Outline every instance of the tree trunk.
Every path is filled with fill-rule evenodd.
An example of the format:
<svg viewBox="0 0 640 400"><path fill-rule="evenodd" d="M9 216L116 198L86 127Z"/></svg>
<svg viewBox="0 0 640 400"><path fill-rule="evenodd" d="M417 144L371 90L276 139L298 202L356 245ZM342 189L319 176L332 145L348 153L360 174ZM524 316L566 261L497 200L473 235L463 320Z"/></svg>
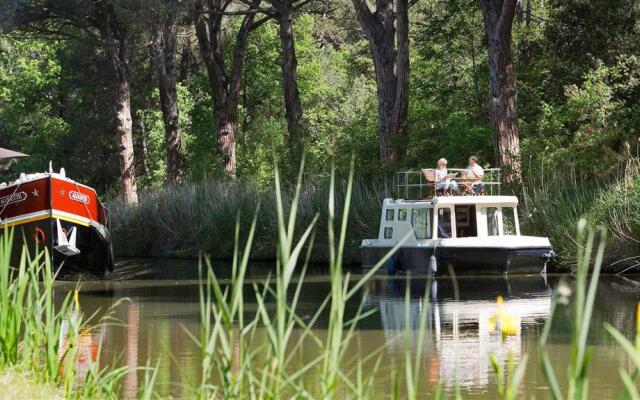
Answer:
<svg viewBox="0 0 640 400"><path fill-rule="evenodd" d="M156 23L156 30L153 44L155 69L157 75L161 106L165 131L166 173L167 184L179 183L182 176L182 168L184 160L179 122L179 114L176 81L177 70L176 65L176 50L177 28L175 15L167 15L167 21L163 23Z"/></svg>
<svg viewBox="0 0 640 400"><path fill-rule="evenodd" d="M288 141L293 150L294 154L299 155L303 151L304 134L302 116L302 110L297 81L297 60L295 52L295 46L293 34L293 11L289 0L283 0L280 2L274 2L274 7L277 4L279 23L279 32L282 52L281 59L282 79L286 118L288 129Z"/></svg>
<svg viewBox="0 0 640 400"><path fill-rule="evenodd" d="M187 82L188 78L189 78L193 63L191 45L191 39L187 38L183 47L180 60L179 77L179 81L183 83Z"/></svg>
<svg viewBox="0 0 640 400"><path fill-rule="evenodd" d="M237 105L234 111L226 112L219 112L215 113L216 123L217 140L219 153L223 158L224 166L224 172L230 176L234 176L236 171L236 142L237 120Z"/></svg>
<svg viewBox="0 0 640 400"><path fill-rule="evenodd" d="M498 164L505 169L503 180L507 183L521 181L520 145L517 123L517 99L516 80L513 62L512 49L512 28L517 0L481 0L480 4L484 18L487 40L488 52L490 92L488 106L496 151Z"/></svg>
<svg viewBox="0 0 640 400"><path fill-rule="evenodd" d="M371 12L366 0L352 0L360 24L367 36L372 55L376 78L378 105L378 129L380 157L382 161L389 162L397 161L404 156L407 125L409 82L408 0L396 0L394 9L394 0L376 0L376 12Z"/></svg>
<svg viewBox="0 0 640 400"><path fill-rule="evenodd" d="M207 9L205 13L203 0L194 1L194 15L196 34L201 54L206 67L210 85L215 123L215 134L217 141L217 149L224 162L224 170L227 175L234 176L236 171L236 142L237 120L242 71L244 66L248 36L250 31L257 26L252 23L261 0L253 0L250 8L244 16L236 37L232 58L231 70L228 75L225 67L224 48L225 42L222 37L222 19L226 8L231 2L218 0L206 0Z"/></svg>
<svg viewBox="0 0 640 400"><path fill-rule="evenodd" d="M120 162L120 171L123 201L127 204L138 203L137 188L135 170L131 111L130 90L128 72L128 41L126 33L119 35L120 37L116 39L111 30L107 38L107 43L105 47L106 53L114 73L115 85L115 96L116 128L118 140L118 150Z"/></svg>

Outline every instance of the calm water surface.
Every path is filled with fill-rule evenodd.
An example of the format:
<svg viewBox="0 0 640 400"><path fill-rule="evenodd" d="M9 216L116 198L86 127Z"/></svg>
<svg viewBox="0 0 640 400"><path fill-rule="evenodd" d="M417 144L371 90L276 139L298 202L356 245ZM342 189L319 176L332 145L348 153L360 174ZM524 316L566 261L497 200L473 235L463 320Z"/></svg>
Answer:
<svg viewBox="0 0 640 400"><path fill-rule="evenodd" d="M442 277L431 283L428 337L424 355L421 391L426 399L434 392L437 382L450 389L459 384L465 399L496 398L496 381L489 360L491 353L505 364L511 351L518 363L525 353L530 356L523 390L538 399L550 398L537 354L537 345L544 323L549 317L552 290L562 278L573 285L571 276L530 276L526 277L476 277L458 278L457 283ZM88 354L101 346L104 359L116 358L118 363L136 367L159 361L158 388L162 393L180 397L185 393L185 376L197 380L200 361L199 351L185 331L197 332L199 328L198 267L192 262L171 261L125 262L111 281L83 283L80 298L82 309L87 314L108 308L122 299L129 299L115 306L115 315L123 324L106 326L87 334L83 342ZM359 306L376 312L358 325L357 342L362 354L380 353L383 358L376 380L376 398L386 398L391 387L393 375L403 361L403 331L406 325L416 329L426 282L426 277L388 277L381 274L366 284L363 291L348 304L348 311L352 316ZM593 353L590 369L590 399L616 398L623 387L617 372L620 367L629 367L631 363L602 327L608 321L630 338L635 334L635 308L640 298L640 277L607 277L600 280L590 336ZM561 306L555 318L547 348L562 382L569 360L570 310ZM299 314L308 319L328 294L329 286L322 267L307 274L299 307ZM504 297L506 310L521 317L517 335L504 339L490 331L489 319L497 310L495 298L499 295ZM143 374L132 372L124 380L124 391L127 396L135 394ZM250 271L250 282L262 281L271 268L255 265ZM247 312L252 317L256 309L251 286L247 284L245 295L248 301ZM322 337L328 323L325 314L315 326L316 333ZM405 292L410 289L409 322L405 316ZM311 349L299 360L300 364L315 358ZM70 284L59 284L59 291L69 290Z"/></svg>

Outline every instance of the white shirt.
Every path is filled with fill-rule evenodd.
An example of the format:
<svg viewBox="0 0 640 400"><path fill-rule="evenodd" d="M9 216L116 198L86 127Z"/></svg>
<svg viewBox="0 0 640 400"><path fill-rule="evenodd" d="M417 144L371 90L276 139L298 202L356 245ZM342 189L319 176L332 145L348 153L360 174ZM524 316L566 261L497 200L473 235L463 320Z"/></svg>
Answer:
<svg viewBox="0 0 640 400"><path fill-rule="evenodd" d="M445 168L439 169L441 168L437 168L436 170L435 168L435 182L440 182L447 174L447 169Z"/></svg>
<svg viewBox="0 0 640 400"><path fill-rule="evenodd" d="M476 164L472 165L474 166L469 166L468 169L474 173L480 180L482 179L484 175L484 171L482 167L480 165Z"/></svg>

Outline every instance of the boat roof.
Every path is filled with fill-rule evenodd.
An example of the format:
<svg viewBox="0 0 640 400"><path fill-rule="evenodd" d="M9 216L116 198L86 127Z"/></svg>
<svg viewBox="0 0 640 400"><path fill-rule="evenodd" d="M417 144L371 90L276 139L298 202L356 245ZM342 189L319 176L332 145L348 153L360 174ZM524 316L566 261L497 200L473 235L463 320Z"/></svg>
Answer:
<svg viewBox="0 0 640 400"><path fill-rule="evenodd" d="M440 196L427 198L419 200L391 199L386 199L384 203L396 204L398 205L403 204L407 205L425 203L433 205L431 206L446 205L464 205L487 204L497 204L511 206L518 206L518 198L515 196L501 196L483 195L481 196Z"/></svg>

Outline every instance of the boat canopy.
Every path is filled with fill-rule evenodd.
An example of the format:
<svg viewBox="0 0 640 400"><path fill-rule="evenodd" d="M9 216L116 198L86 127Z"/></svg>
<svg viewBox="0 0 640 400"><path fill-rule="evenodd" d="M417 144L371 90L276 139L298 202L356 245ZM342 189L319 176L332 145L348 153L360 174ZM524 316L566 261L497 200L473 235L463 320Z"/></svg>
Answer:
<svg viewBox="0 0 640 400"><path fill-rule="evenodd" d="M26 154L0 147L0 159L6 159L15 158L28 157L28 155Z"/></svg>

